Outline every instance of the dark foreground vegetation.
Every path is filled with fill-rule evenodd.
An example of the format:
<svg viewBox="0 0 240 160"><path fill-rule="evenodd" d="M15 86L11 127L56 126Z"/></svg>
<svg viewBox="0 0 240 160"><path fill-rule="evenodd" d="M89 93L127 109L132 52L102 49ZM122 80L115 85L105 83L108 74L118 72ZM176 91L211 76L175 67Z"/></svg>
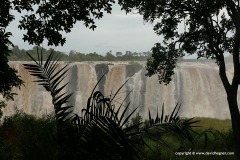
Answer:
<svg viewBox="0 0 240 160"><path fill-rule="evenodd" d="M202 157L180 156L175 152L204 151L215 151L228 152L233 150L232 140L233 136L231 131L221 132L211 129L194 129L198 120L192 119L183 119L178 116L180 105L177 104L170 115L165 115L163 106L161 114L157 114L153 119L149 111L149 119L145 121L136 113L137 109L131 112L127 112L130 103L123 101L119 106L115 106L114 99L123 86L123 84L116 93L108 97L104 97L101 92L95 91L96 87L93 90L85 107L83 105L82 114L78 115L73 112L73 107L68 100L72 94L68 93L63 90L66 85L61 83L69 69L67 65L61 69L57 71L58 62L58 58L54 56L54 52L50 53L45 63L43 63L43 53L38 52L36 61L29 53L30 57L36 64L25 64L25 66L33 76L37 77L37 82L50 92L52 97L52 102L54 106L54 114L45 116L39 118L18 111L16 114L10 117L5 117L0 127L0 159L5 160L44 160L65 160L69 159L74 160L80 159L87 160L133 160L137 159L141 160L168 159L202 159ZM222 156L216 158L221 159L233 158L233 156ZM212 159L217 157L210 156L203 159ZM102 80L100 78L98 83Z"/></svg>
<svg viewBox="0 0 240 160"><path fill-rule="evenodd" d="M57 132L57 123L53 115L43 116L39 118L35 117L36 116L26 114L18 110L17 113L9 117L5 117L0 127L0 160L53 160L58 159L59 149L58 151ZM221 160L234 160L234 156L202 156L183 156L175 155L176 152L188 151L191 147L191 151L200 152L230 152L234 150L233 145L233 136L230 124L230 120L222 120L198 118L202 126L194 129L196 133L192 134L194 140L191 142L186 139L180 140L176 136L169 134L163 134L159 133L158 129L151 130L152 136L158 139L152 139L146 134L144 134L143 138L146 144L141 147L142 156L138 159L145 160L162 160L177 159L195 160L199 159L212 160L216 159ZM129 120L128 125L132 125L137 124L143 120L138 115ZM217 123L223 125L212 128L209 128L209 125L214 125ZM94 148L90 149L94 151ZM81 159L80 155L79 159Z"/></svg>
<svg viewBox="0 0 240 160"><path fill-rule="evenodd" d="M135 113L137 109L129 112L128 109L131 103L125 102L126 98L121 104L117 106L113 103L116 96L124 84L120 87L118 91L109 97L105 97L101 92L95 90L101 78L99 80L88 99L86 106L82 106L81 116L73 113L74 107L69 102L72 93L68 93L63 89L68 85L60 83L66 76L67 72L70 68L66 65L58 70L58 58L52 50L45 63L43 59L43 52L37 51L37 60L28 53L29 57L36 63L28 64L24 64L25 68L34 76L37 78L37 82L47 90L51 95L54 108L54 114L52 119L48 117L37 119L34 117L24 114L18 114L10 118L5 119L2 126L3 127L1 137L2 143L11 146L3 148L2 159L52 159L65 160L69 159L74 160L80 159L87 160L130 160L141 159L143 156L143 150L146 145L146 138L156 141L161 144L165 144L163 139L160 136L166 134L171 135L179 139L187 140L191 142L193 138L191 133L193 125L196 121L192 119L182 119L177 115L180 108L177 104L170 115L165 115L163 107L162 113L153 119L149 111L149 120L145 123L139 120L129 121ZM7 127L10 126L15 126L16 121L16 127ZM158 136L156 137L156 130Z"/></svg>

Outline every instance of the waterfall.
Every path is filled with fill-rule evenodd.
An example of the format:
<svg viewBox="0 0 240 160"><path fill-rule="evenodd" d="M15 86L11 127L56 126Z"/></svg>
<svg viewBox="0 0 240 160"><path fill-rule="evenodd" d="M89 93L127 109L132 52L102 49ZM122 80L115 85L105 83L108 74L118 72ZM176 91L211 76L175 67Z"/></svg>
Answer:
<svg viewBox="0 0 240 160"><path fill-rule="evenodd" d="M145 77L146 71L143 64L133 64L131 65L119 63L110 64L106 62L100 63L87 63L77 62L68 64L71 68L68 73L62 84L69 83L66 89L69 93L74 93L69 102L75 106L74 113L81 114L82 107L86 107L87 99L90 95L94 87L102 75L104 75L97 88L95 88L105 94L103 95L110 96L115 93L122 84L127 80L129 81L123 86L115 100L115 104L117 105L121 104L125 97L130 93L124 104L125 105L131 100L129 112L138 107L137 111L144 119L148 119L148 110L150 110L153 115L161 112L161 108L164 103L166 113L170 113L177 103L181 103L181 108L179 114L184 117L209 117L223 119L230 118L226 94L218 73L218 67L215 63L183 62L178 64L175 70L175 74L172 81L167 86L163 84L159 84L157 75L150 77ZM29 74L27 70L25 70L22 64L27 62L9 62L10 66L16 69L25 83L20 90L14 89L17 94L14 101L9 101L7 107L3 110L5 115L10 115L14 113L16 109L20 109L27 113L37 115L48 114L54 111L51 102L51 95L42 87L32 81L37 80ZM230 79L233 73L233 68L231 64L227 64L227 74ZM61 63L59 67L60 67L66 64ZM240 94L238 98L240 101Z"/></svg>

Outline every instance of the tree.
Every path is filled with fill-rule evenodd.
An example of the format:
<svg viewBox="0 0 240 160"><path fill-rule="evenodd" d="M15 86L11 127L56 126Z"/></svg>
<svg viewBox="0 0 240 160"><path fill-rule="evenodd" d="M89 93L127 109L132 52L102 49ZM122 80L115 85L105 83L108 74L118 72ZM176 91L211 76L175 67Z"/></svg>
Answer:
<svg viewBox="0 0 240 160"><path fill-rule="evenodd" d="M116 52L116 56L118 57L122 56L122 52Z"/></svg>
<svg viewBox="0 0 240 160"><path fill-rule="evenodd" d="M105 57L107 61L111 61L115 60L115 57L112 53L112 51L110 51L106 53Z"/></svg>
<svg viewBox="0 0 240 160"><path fill-rule="evenodd" d="M9 66L7 56L9 56L10 50L9 51L9 46L13 46L11 42L7 39L10 35L10 33L5 32L5 29L1 28L2 24L3 25L5 24L0 23L0 94L2 94L2 95L5 100L9 100L12 99L13 101L13 96L16 94L12 92L12 88L15 87L20 87L23 83L23 82L17 74L16 75L17 71ZM2 114L1 108L5 107L6 105L4 100L0 100L0 116L1 118Z"/></svg>
<svg viewBox="0 0 240 160"><path fill-rule="evenodd" d="M187 54L197 54L198 58L202 57L211 58L215 60L219 67L219 74L227 95L227 99L229 106L235 143L236 155L240 160L240 115L237 100L237 96L238 86L240 82L240 65L239 61L240 41L240 4L239 0L154 0L139 0L135 1L123 0L119 0L119 4L128 12L134 11L140 13L145 21L152 22L157 21L154 27L155 33L164 37L163 43L156 43L152 49L153 55L148 59L146 68L148 72L147 75L150 76L154 74L158 74L160 83L168 84L171 78L174 73L173 69L175 68L178 57L182 57ZM233 78L229 81L226 75L226 71L224 57L224 53L229 53L234 57L232 58L234 70Z"/></svg>
<svg viewBox="0 0 240 160"><path fill-rule="evenodd" d="M133 53L134 56L138 56L138 53L136 52Z"/></svg>
<svg viewBox="0 0 240 160"><path fill-rule="evenodd" d="M115 0L84 1L66 0L63 1L59 0L52 1L28 0L1 0L0 3L0 71L0 93L5 99L13 98L12 87L19 87L24 83L17 74L16 70L12 69L8 64L8 57L10 52L9 48L15 45L8 39L13 34L5 31L10 23L16 18L12 13L16 11L20 13L27 11L28 13L22 16L22 18L19 22L18 28L27 31L23 36L23 40L31 44L39 45L46 39L49 45L63 45L66 41L62 34L64 32L69 33L77 21L83 21L86 27L94 30L96 27L94 20L102 18L104 11L111 14L111 7ZM4 102L0 102L0 107L4 106Z"/></svg>

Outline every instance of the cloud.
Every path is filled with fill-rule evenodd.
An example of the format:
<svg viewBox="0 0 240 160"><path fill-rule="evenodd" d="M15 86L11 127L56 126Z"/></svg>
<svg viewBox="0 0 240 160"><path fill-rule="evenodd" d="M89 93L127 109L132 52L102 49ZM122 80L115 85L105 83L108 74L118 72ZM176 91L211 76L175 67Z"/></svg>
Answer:
<svg viewBox="0 0 240 160"><path fill-rule="evenodd" d="M102 19L96 21L97 28L93 31L90 29L86 28L82 22L77 22L74 26L71 33L65 34L64 35L66 38L66 44L62 47L56 47L57 50L63 51L67 53L71 50L75 50L79 52L86 53L95 52L103 54L111 50L115 52L119 51L124 52L128 50L140 52L145 51L149 51L154 44L162 40L154 33L152 25L147 23L145 25L141 15L137 14L130 14L126 15L125 11L121 11L120 7L114 4L112 14L105 14ZM33 47L26 43L25 44L21 38L24 31L20 31L17 27L18 23L16 21L12 23L8 29L15 35L11 38L12 42L22 48L28 49ZM48 48L46 44L43 44L43 47Z"/></svg>

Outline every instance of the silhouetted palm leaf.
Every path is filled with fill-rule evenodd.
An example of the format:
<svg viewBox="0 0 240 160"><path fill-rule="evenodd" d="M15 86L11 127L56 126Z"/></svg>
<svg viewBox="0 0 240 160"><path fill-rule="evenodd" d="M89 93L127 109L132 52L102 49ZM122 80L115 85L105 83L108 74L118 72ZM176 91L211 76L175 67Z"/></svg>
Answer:
<svg viewBox="0 0 240 160"><path fill-rule="evenodd" d="M128 122L137 109L133 110L130 114L126 115L130 102L125 106L121 103L119 107L114 106L114 99L126 82L122 85L112 97L106 97L99 91L94 91L101 80L101 77L99 80L88 99L86 107L82 111L82 115L80 116L72 112L73 105L67 105L68 101L72 94L69 94L63 90L68 85L61 83L66 76L67 71L71 68L66 65L59 69L59 58L54 55L54 51L51 52L46 62L44 64L42 57L42 52L38 52L38 60L36 60L29 54L27 55L36 63L32 64L24 64L25 68L29 70L31 74L37 78L36 82L43 86L45 89L51 93L57 125L59 152L59 159L77 159L96 160L94 159L103 160L110 159L119 160L124 160L140 159L141 151L142 148L145 144L143 140L143 133L147 133L152 128L157 128L161 132L172 132L190 140L191 140L191 135L189 131L191 131L192 120L181 120L177 115L180 106L176 105L176 106L170 116L164 114L164 106L162 109L162 114L160 118L157 113L156 119L152 119L149 111L149 122L145 126L142 122L132 125L127 125Z"/></svg>
<svg viewBox="0 0 240 160"><path fill-rule="evenodd" d="M32 75L36 77L38 79L34 82L38 82L41 85L48 91L51 93L53 105L54 105L55 115L57 122L63 121L65 119L70 115L72 106L63 106L67 104L67 103L72 94L65 93L61 93L67 84L62 85L64 86L59 87L60 83L62 82L65 77L67 72L70 68L66 68L69 66L67 65L66 65L57 71L58 66L59 68L59 64L58 62L59 58L58 57L54 55L54 51L51 51L51 52L46 62L43 64L42 56L42 52L37 51L38 57L38 61L33 58L29 53L27 53L31 59L36 63L32 64L24 64L25 68L28 69L31 74Z"/></svg>
<svg viewBox="0 0 240 160"><path fill-rule="evenodd" d="M142 129L146 136L157 141L161 144L167 147L169 147L168 146L165 141L161 138L160 137L165 135L168 134L174 135L175 137L179 138L180 141L186 139L190 141L191 142L193 142L193 138L191 133L194 132L192 127L198 127L193 125L194 124L198 122L198 121L193 118L187 119L182 119L178 116L178 112L181 106L182 105L176 104L171 114L169 115L164 114L164 104L162 107L162 112L160 118L157 112L157 114L154 120L152 117L150 111L149 112L149 120L147 124L146 122L142 128ZM157 137L155 136L158 135Z"/></svg>

